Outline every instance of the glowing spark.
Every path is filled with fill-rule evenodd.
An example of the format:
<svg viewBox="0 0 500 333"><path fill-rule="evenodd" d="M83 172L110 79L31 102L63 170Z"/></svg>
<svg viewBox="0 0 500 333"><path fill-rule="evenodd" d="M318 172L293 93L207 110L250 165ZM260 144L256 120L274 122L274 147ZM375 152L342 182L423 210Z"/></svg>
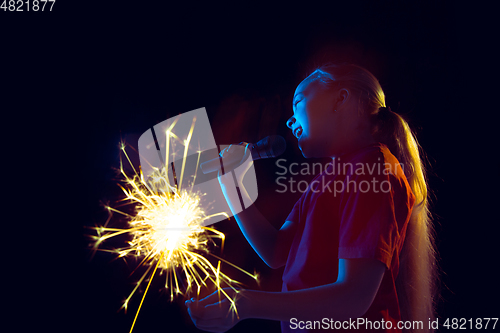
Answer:
<svg viewBox="0 0 500 333"><path fill-rule="evenodd" d="M171 136L184 144L184 159L180 176L179 189L169 183L168 170L164 167L156 169L146 181L141 169L138 174L127 154L125 144L121 143L120 148L134 171L135 175L131 177L126 174L120 158L120 170L124 180L124 186L120 186L125 195L124 201L134 205L136 215L131 215L106 205L110 215L114 212L124 215L128 218L129 227L124 229L107 227L110 217L103 226L97 226L91 229L96 230L97 236L92 236L95 241L94 252L98 250L116 253L120 257L133 256L144 257L138 266L149 266L146 271L140 278L135 287L123 303L122 308L126 311L130 300L144 280L149 276L149 280L130 330L132 331L150 285L158 269L165 273L165 288L170 289L171 301L175 294L184 294L178 282L182 279L186 281L185 293L191 293L195 286L197 294L210 282L215 286L219 294L223 294L231 303L230 311L238 316L235 301L220 286L224 284L237 291L234 286L239 283L221 272L221 262L227 263L257 280L257 274L251 274L219 257L209 252L208 243L215 243L213 239L220 239L222 252L225 235L213 228L203 226L204 221L216 215L229 216L224 212L212 215L206 215L200 203L200 194L192 192L192 185L189 190L180 189L184 172L187 149L194 126L194 120L186 140L181 140L171 131L175 123L166 131L166 153L165 166L168 166L169 149ZM128 242L128 247L112 250L98 249L104 240L123 234L132 235L132 240ZM218 260L216 268L203 254L210 255ZM149 273L154 265L153 273Z"/></svg>

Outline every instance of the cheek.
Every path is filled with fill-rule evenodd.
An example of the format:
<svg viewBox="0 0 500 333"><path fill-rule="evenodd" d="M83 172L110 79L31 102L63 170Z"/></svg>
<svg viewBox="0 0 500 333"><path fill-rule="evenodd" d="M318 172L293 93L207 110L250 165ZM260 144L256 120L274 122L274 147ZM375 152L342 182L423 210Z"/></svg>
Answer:
<svg viewBox="0 0 500 333"><path fill-rule="evenodd" d="M324 115L322 117L318 117L314 123L310 126L314 134L320 139L326 139L331 138L334 134L338 133L339 130L336 122L329 117Z"/></svg>
<svg viewBox="0 0 500 333"><path fill-rule="evenodd" d="M321 119L314 111L309 108L307 109L306 109L302 116L300 120L301 121L300 123L303 128L306 129L309 134L316 132L319 128L318 126L322 123Z"/></svg>

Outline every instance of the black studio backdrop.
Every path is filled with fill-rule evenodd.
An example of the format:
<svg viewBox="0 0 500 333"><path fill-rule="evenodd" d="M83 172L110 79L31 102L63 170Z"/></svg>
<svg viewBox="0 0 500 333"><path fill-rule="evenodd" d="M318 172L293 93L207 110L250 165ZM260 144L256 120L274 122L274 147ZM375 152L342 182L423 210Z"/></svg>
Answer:
<svg viewBox="0 0 500 333"><path fill-rule="evenodd" d="M87 227L103 223L107 216L100 202L114 202L121 198L115 170L119 164L119 143L122 139L133 146L142 133L164 119L201 107L206 107L217 144L254 142L267 135L278 134L286 138L289 147L283 156L290 163L304 161L285 123L292 113L291 102L295 86L317 66L327 61L354 62L369 69L379 78L391 108L407 117L428 157L430 168L429 176L442 272L442 299L438 309L440 318L462 318L499 317L493 301L498 298L494 266L497 250L493 245L494 233L489 231L497 218L492 212L497 195L491 189L498 185L498 159L492 153L495 141L488 128L494 111L487 92L491 75L487 67L492 40L487 8L460 7L450 2L409 3L397 1L312 4L258 5L251 3L224 6L116 1L94 2L56 2L52 13L1 13L7 48L2 53L3 63L13 64L4 80L7 88L3 93L17 102L8 104L10 114L31 117L36 128L45 132L37 140L50 172L64 174L60 196L68 210L64 234L57 233L58 240L64 244L60 263L50 261L58 278L49 277L53 291L65 297L43 319L69 331L128 332L142 293L137 295L127 314L117 311L133 286L134 279L128 277L135 265L101 252L89 261ZM134 331L198 332L187 316L181 295L171 302L159 279L153 282ZM250 271L257 270L261 275L260 287L247 280L249 288L280 290L281 270L272 271L264 265L246 242L233 220L216 225L227 234L225 257ZM278 169L274 160L262 160L255 163L260 196L256 204L278 228L301 193L278 194L276 181ZM237 325L232 332L279 332L279 323L257 320L247 320ZM19 88L33 91L28 99Z"/></svg>

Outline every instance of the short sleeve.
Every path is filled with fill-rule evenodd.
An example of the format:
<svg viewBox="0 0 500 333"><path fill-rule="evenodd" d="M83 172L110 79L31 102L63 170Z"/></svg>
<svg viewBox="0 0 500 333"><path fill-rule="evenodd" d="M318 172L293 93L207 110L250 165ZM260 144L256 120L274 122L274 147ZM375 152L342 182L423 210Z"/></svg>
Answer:
<svg viewBox="0 0 500 333"><path fill-rule="evenodd" d="M340 205L339 250L338 259L373 258L383 262L389 269L399 236L397 223L394 210L393 190L389 175L351 175L346 177Z"/></svg>

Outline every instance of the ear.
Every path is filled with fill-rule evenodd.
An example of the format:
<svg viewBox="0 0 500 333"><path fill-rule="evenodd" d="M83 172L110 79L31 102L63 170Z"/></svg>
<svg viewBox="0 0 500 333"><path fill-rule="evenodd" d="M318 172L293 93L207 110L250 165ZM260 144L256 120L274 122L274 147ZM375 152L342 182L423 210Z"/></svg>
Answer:
<svg viewBox="0 0 500 333"><path fill-rule="evenodd" d="M337 108L343 105L348 99L350 94L348 90L344 88L341 88L338 93L337 104Z"/></svg>

